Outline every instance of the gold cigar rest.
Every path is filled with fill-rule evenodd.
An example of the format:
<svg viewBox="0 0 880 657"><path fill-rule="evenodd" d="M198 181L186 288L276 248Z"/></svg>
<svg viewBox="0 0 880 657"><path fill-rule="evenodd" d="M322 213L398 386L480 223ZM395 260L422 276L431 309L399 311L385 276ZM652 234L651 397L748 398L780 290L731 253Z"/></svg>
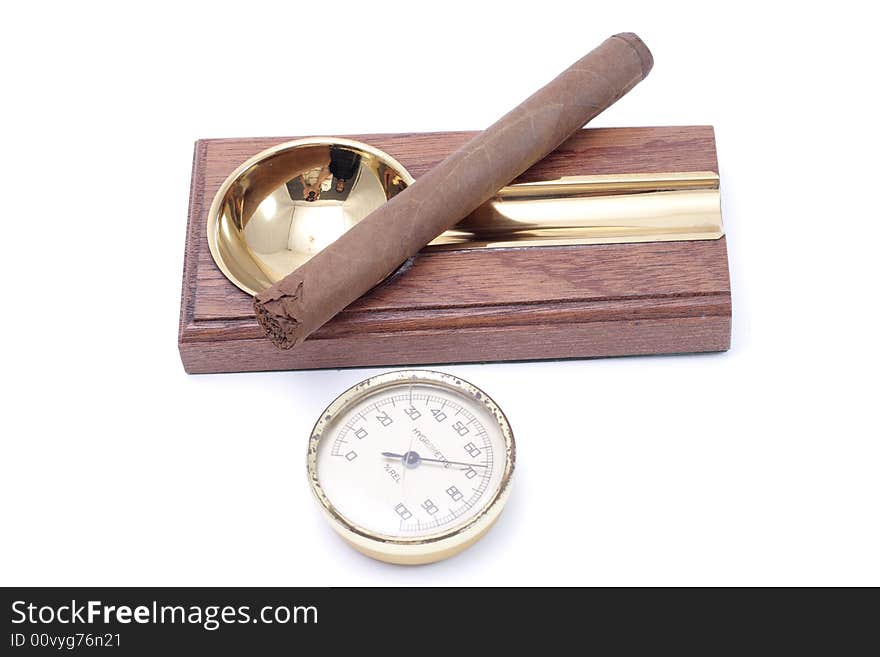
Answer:
<svg viewBox="0 0 880 657"><path fill-rule="evenodd" d="M283 277L396 194L468 138L468 132L281 140L205 140L197 143L187 241L179 346L187 372L206 372L562 358L727 349L730 335L730 291L713 132L707 127L584 129L466 218L431 242L417 257L293 350L279 352L262 334L253 316L249 298Z"/></svg>
<svg viewBox="0 0 880 657"><path fill-rule="evenodd" d="M278 281L415 180L401 164L383 151L361 142L339 138L306 138L283 143L261 152L240 165L221 185L210 207L206 228L209 248L217 266L237 287L253 296ZM439 236L427 246L425 251L719 239L723 234L718 174L710 171L565 176L510 185L453 228Z"/></svg>

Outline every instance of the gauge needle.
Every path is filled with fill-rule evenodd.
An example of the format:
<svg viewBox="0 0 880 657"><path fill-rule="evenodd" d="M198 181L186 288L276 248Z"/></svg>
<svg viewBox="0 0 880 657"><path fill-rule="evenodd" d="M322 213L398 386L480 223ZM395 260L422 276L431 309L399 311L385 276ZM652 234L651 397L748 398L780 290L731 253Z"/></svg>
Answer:
<svg viewBox="0 0 880 657"><path fill-rule="evenodd" d="M458 465L468 467L474 466L477 467L488 467L484 464L476 464L452 461L440 459L435 459L420 457L419 460L421 461L451 465ZM389 452L382 452L382 456L389 458L404 458L405 454L400 454Z"/></svg>

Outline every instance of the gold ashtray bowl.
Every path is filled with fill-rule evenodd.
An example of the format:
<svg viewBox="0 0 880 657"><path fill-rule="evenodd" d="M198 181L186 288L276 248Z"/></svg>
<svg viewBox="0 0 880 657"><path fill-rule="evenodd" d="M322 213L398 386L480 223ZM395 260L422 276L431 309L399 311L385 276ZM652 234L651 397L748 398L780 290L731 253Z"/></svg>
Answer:
<svg viewBox="0 0 880 657"><path fill-rule="evenodd" d="M259 153L242 164L224 181L214 198L208 215L207 234L211 254L221 271L239 288L252 295L256 295L298 267L362 219L412 183L413 178L400 163L385 153L364 143L340 138L310 138L286 142Z"/></svg>

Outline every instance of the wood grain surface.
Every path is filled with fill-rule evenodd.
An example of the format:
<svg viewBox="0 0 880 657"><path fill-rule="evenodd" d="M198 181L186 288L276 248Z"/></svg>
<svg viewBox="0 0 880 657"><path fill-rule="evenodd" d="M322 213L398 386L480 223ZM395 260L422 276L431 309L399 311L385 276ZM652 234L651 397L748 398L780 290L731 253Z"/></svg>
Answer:
<svg viewBox="0 0 880 657"><path fill-rule="evenodd" d="M187 372L195 373L590 357L638 354L720 351L729 347L731 305L725 240L434 252L420 254L410 268L362 297L292 351L277 350L264 336L253 315L252 299L225 279L211 258L205 233L208 208L219 185L244 159L290 138L200 140L195 146L185 257L179 335L180 354ZM522 182L572 175L692 171L718 171L712 127L584 129L516 180ZM387 151L418 178L474 133L439 133L349 136Z"/></svg>

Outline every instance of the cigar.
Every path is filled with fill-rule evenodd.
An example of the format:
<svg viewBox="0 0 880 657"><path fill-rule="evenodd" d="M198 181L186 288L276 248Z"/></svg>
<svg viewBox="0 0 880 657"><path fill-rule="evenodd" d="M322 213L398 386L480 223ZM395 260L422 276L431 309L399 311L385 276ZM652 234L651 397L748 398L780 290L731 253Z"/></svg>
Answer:
<svg viewBox="0 0 880 657"><path fill-rule="evenodd" d="M372 213L279 282L254 297L255 315L269 339L278 347L289 350L385 278L435 238L475 210L506 185L561 144L568 137L624 95L647 75L653 64L652 54L633 32L610 37L536 93Z"/></svg>

